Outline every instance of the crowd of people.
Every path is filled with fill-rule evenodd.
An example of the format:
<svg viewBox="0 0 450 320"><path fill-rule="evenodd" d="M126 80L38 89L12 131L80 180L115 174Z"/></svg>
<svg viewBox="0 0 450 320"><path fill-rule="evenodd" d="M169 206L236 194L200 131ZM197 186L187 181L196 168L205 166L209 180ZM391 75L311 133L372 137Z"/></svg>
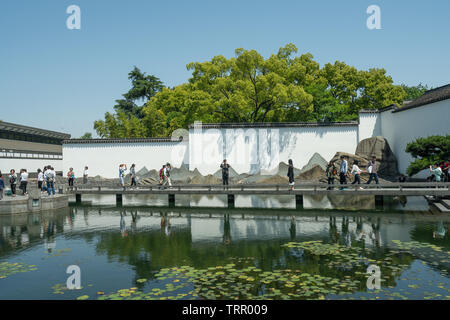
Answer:
<svg viewBox="0 0 450 320"><path fill-rule="evenodd" d="M429 167L431 175L427 179L427 181L446 182L450 182L450 160L446 160L440 164L439 163L435 163Z"/></svg>
<svg viewBox="0 0 450 320"><path fill-rule="evenodd" d="M350 169L348 156L344 155L340 157L340 163L338 167L332 159L328 164L325 173L329 185L334 185L338 177L340 185L347 185L347 179L353 178L352 184L361 184L361 173L369 173L369 178L366 184L371 184L373 180L378 186L379 182L377 158L374 156L368 163L364 170L359 167L360 164L358 160L354 160L351 169ZM432 174L426 181L450 181L450 174L449 170L450 164L450 160L448 160L440 165L429 166ZM171 174L172 167L170 163L165 163L159 171L159 181L160 189L165 189L167 186L172 187ZM229 185L229 179L230 165L225 158L220 165L222 173L222 183L225 187ZM290 190L293 190L295 183L293 159L288 159L288 170L287 174ZM129 171L131 179L130 187L136 187L139 180L136 173L136 165L132 164ZM127 168L127 164L119 164L119 177L120 185L125 188L125 179ZM73 168L70 169L67 175L69 186L73 186L74 176ZM83 183L87 183L88 173L88 168L86 165L83 175ZM407 180L401 177L399 179L400 182L404 182ZM329 186L327 190L331 190L333 187ZM341 187L342 191L346 187Z"/></svg>
<svg viewBox="0 0 450 320"><path fill-rule="evenodd" d="M28 191L27 191L29 179L29 174L27 169L21 169L19 173L16 173L15 169L11 169L8 176L5 178L0 170L0 200L2 200L6 186L9 182L10 191L12 197L16 197L17 193L17 188L21 191L21 195L24 196L28 195ZM42 192L47 192L49 196L55 193L54 184L56 176L56 172L52 166L47 166L42 170L37 168L37 188Z"/></svg>
<svg viewBox="0 0 450 320"><path fill-rule="evenodd" d="M353 177L353 182L350 184L361 184L361 173L365 172L369 174L369 178L366 184L370 184L374 180L377 185L379 182L377 167L377 160L375 156L369 161L364 171L359 166L359 161L354 159L351 170L349 169L349 165L348 163L349 157L343 155L340 158L341 161L338 169L333 160L329 162L326 168L326 174L329 185L333 185L339 174L339 181L341 185L347 185L347 178ZM327 189L331 190L332 186ZM342 187L341 189L346 189Z"/></svg>
<svg viewBox="0 0 450 320"><path fill-rule="evenodd" d="M340 163L338 167L332 159L328 164L325 172L329 186L328 190L332 190L334 184L338 177L340 185L347 185L347 178L351 179L353 177L351 184L361 184L361 174L364 172L369 174L368 185L373 181L379 185L377 158L373 156L363 171L359 166L359 161L354 159L351 170L349 166L349 157L344 155L340 157ZM3 194L8 182L10 187L12 197L15 197L17 193L17 184L25 197L28 193L27 191L29 176L27 169L23 169L17 174L15 170L11 169L9 174L5 179L0 170L0 200L3 199ZM41 192L45 192L49 195L55 195L55 188L56 172L52 166L47 166L42 170L37 168L37 187ZM429 167L430 175L426 181L446 182L450 182L450 160L446 160L440 164L436 163ZM165 163L159 171L159 181L160 189L165 189L167 186L172 187L171 175L172 167L170 163ZM220 165L222 173L222 182L224 186L229 186L229 179L230 165L225 158ZM289 187L292 191L295 184L293 160L289 158L287 175L289 182ZM132 164L129 171L131 179L130 187L137 187L139 179L136 173L136 165ZM127 164L119 164L119 177L120 185L125 189L125 179L127 168ZM75 173L72 167L66 174L69 187L74 187ZM88 180L88 166L85 166L83 173L83 184L87 184ZM405 182L405 178L400 177L399 182ZM341 187L342 191L346 187Z"/></svg>
<svg viewBox="0 0 450 320"><path fill-rule="evenodd" d="M172 185L170 174L172 168L170 163L165 163L167 164L163 165L159 172L159 181L160 189L166 189L164 188L168 185L170 188Z"/></svg>

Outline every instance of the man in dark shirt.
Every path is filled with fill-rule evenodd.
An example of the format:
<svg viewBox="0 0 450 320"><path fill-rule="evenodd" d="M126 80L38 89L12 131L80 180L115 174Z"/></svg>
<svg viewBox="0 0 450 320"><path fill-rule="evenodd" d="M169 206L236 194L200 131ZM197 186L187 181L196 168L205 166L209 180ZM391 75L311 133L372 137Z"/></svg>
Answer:
<svg viewBox="0 0 450 320"><path fill-rule="evenodd" d="M223 185L228 185L229 171L230 165L228 164L226 159L224 159L222 164L220 166L222 170L222 175Z"/></svg>
<svg viewBox="0 0 450 320"><path fill-rule="evenodd" d="M366 169L369 174L370 174L369 179L366 184L370 184L373 179L375 179L376 184L379 184L377 169L376 157L374 156L370 162L369 160L369 162Z"/></svg>
<svg viewBox="0 0 450 320"><path fill-rule="evenodd" d="M450 160L447 160L446 162L445 160L441 166L441 167L443 174L443 181L445 182L449 182L450 180Z"/></svg>

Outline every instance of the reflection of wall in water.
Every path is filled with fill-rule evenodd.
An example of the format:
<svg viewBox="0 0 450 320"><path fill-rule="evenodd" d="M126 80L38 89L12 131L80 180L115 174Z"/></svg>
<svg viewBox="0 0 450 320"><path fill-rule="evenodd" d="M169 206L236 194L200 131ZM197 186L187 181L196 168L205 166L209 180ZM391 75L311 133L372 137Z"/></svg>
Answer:
<svg viewBox="0 0 450 320"><path fill-rule="evenodd" d="M235 198L235 207L238 208L295 208L295 196L275 196L253 195L237 195Z"/></svg>

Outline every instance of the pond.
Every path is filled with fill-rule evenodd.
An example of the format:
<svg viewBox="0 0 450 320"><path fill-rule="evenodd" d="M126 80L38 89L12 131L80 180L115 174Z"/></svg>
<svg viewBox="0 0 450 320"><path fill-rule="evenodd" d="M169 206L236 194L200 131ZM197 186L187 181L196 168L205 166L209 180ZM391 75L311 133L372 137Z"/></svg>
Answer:
<svg viewBox="0 0 450 320"><path fill-rule="evenodd" d="M395 210L354 212L316 209L300 211L291 209L209 208L162 207L74 205L64 209L43 213L0 216L0 299L99 299L103 300L204 299L450 299L450 242L448 232L450 217L443 215L433 215L427 211L403 211ZM67 289L66 282L71 275L65 272L71 264L80 267L81 289ZM368 274L369 267L379 270L380 274Z"/></svg>

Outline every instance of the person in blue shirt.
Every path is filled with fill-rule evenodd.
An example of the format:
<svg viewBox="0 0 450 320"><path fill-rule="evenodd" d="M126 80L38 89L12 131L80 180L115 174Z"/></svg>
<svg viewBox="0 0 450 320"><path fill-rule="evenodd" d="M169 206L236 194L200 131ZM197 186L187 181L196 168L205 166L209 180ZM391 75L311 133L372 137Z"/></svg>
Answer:
<svg viewBox="0 0 450 320"><path fill-rule="evenodd" d="M430 172L434 175L436 183L441 181L442 170L436 162L433 166L430 166Z"/></svg>
<svg viewBox="0 0 450 320"><path fill-rule="evenodd" d="M125 172L127 169L126 165L125 164L121 164L119 167L119 173L120 185L123 187L125 187L124 182Z"/></svg>

